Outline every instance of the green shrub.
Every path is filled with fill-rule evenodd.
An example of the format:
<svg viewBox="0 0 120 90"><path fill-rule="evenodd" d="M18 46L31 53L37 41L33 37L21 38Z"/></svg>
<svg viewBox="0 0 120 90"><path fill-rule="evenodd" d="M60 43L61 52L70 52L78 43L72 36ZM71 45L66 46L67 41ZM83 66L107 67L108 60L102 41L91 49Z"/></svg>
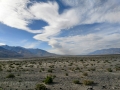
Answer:
<svg viewBox="0 0 120 90"><path fill-rule="evenodd" d="M92 69L88 69L88 71L95 71L97 69L94 68L90 68Z"/></svg>
<svg viewBox="0 0 120 90"><path fill-rule="evenodd" d="M74 64L72 63L71 63L67 66L72 66Z"/></svg>
<svg viewBox="0 0 120 90"><path fill-rule="evenodd" d="M49 84L53 83L53 79L52 76L47 76L44 81L45 84Z"/></svg>
<svg viewBox="0 0 120 90"><path fill-rule="evenodd" d="M7 69L7 72L11 72L10 68L8 71Z"/></svg>
<svg viewBox="0 0 120 90"><path fill-rule="evenodd" d="M47 90L46 86L43 84L37 84L35 88L35 90Z"/></svg>
<svg viewBox="0 0 120 90"><path fill-rule="evenodd" d="M75 84L79 84L80 83L79 80L74 80L73 83Z"/></svg>
<svg viewBox="0 0 120 90"><path fill-rule="evenodd" d="M1 69L0 67L0 71L3 71L2 67Z"/></svg>
<svg viewBox="0 0 120 90"><path fill-rule="evenodd" d="M48 67L53 68L54 68L54 65L51 65Z"/></svg>
<svg viewBox="0 0 120 90"><path fill-rule="evenodd" d="M110 68L107 69L108 72L112 72L112 69Z"/></svg>
<svg viewBox="0 0 120 90"><path fill-rule="evenodd" d="M48 69L48 72L52 73L52 69Z"/></svg>
<svg viewBox="0 0 120 90"><path fill-rule="evenodd" d="M90 85L94 84L94 81L88 80L84 80L83 83L85 85Z"/></svg>
<svg viewBox="0 0 120 90"><path fill-rule="evenodd" d="M9 78L15 78L15 75L13 74L9 74L9 75L5 77Z"/></svg>
<svg viewBox="0 0 120 90"><path fill-rule="evenodd" d="M45 71L45 69L43 68L41 68L41 71Z"/></svg>
<svg viewBox="0 0 120 90"><path fill-rule="evenodd" d="M56 75L52 75L53 80L55 77L56 79Z"/></svg>
<svg viewBox="0 0 120 90"><path fill-rule="evenodd" d="M68 76L68 73L65 73L66 76Z"/></svg>
<svg viewBox="0 0 120 90"><path fill-rule="evenodd" d="M3 71L1 64L0 66L0 71Z"/></svg>
<svg viewBox="0 0 120 90"><path fill-rule="evenodd" d="M88 73L84 72L86 73L83 73L83 76L88 76Z"/></svg>
<svg viewBox="0 0 120 90"><path fill-rule="evenodd" d="M80 70L80 68L78 67L76 67L75 70Z"/></svg>

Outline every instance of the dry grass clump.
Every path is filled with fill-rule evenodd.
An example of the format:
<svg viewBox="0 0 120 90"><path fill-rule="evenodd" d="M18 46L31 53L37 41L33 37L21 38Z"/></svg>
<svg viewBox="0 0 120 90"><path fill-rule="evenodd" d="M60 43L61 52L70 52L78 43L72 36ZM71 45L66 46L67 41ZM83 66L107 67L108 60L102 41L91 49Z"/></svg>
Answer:
<svg viewBox="0 0 120 90"><path fill-rule="evenodd" d="M43 84L37 84L35 88L35 90L47 90L46 86Z"/></svg>
<svg viewBox="0 0 120 90"><path fill-rule="evenodd" d="M76 84L80 84L79 80L74 80L73 83Z"/></svg>
<svg viewBox="0 0 120 90"><path fill-rule="evenodd" d="M7 78L15 78L15 75L14 74L10 74L5 77Z"/></svg>
<svg viewBox="0 0 120 90"><path fill-rule="evenodd" d="M120 66L115 66L115 70L117 71L120 71Z"/></svg>
<svg viewBox="0 0 120 90"><path fill-rule="evenodd" d="M84 80L83 83L85 85L90 85L94 84L94 81L90 80Z"/></svg>

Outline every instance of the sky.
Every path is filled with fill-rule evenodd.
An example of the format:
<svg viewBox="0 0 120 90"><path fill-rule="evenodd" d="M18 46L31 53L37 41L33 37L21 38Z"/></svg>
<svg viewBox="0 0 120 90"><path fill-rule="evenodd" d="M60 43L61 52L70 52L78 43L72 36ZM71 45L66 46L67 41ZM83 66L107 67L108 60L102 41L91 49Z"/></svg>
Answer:
<svg viewBox="0 0 120 90"><path fill-rule="evenodd" d="M37 48L45 50L49 52L58 54L67 55L82 55L87 54L96 50L106 49L113 48L120 48L120 0L0 0L0 45L19 46L21 46L27 48Z"/></svg>

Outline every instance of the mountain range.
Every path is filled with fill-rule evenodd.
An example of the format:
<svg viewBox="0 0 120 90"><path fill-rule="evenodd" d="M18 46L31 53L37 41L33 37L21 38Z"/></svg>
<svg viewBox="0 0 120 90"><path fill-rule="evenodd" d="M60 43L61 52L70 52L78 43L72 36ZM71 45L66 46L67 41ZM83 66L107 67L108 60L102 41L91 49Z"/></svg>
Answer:
<svg viewBox="0 0 120 90"><path fill-rule="evenodd" d="M112 48L108 49L105 49L97 50L93 52L89 53L89 55L100 55L113 54L120 54L120 48Z"/></svg>
<svg viewBox="0 0 120 90"><path fill-rule="evenodd" d="M18 58L33 57L40 57L53 56L57 56L57 54L50 53L44 50L31 48L30 49L17 46L13 46L3 45L4 46L0 46L0 58ZM120 54L120 48L111 48L109 49L105 49L97 50L88 54L89 55L99 55L114 54Z"/></svg>
<svg viewBox="0 0 120 90"><path fill-rule="evenodd" d="M54 56L57 54L50 53L44 50L38 49L29 49L17 46L13 46L3 45L4 46L0 46L0 58L16 58L29 57L39 57L50 56Z"/></svg>

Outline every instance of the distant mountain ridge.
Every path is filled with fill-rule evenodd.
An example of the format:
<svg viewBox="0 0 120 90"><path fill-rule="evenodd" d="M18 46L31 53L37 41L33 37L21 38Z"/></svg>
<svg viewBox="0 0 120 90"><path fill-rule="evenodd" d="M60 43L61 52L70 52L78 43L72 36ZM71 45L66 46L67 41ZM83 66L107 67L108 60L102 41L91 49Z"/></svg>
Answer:
<svg viewBox="0 0 120 90"><path fill-rule="evenodd" d="M20 57L24 57L22 55L16 52L4 49L3 47L0 47L0 57L3 58L11 58L15 57L13 58Z"/></svg>
<svg viewBox="0 0 120 90"><path fill-rule="evenodd" d="M111 49L107 49L97 50L93 52L89 53L89 55L99 55L112 54L120 54L120 48L109 48Z"/></svg>
<svg viewBox="0 0 120 90"><path fill-rule="evenodd" d="M8 58L12 57L10 58L19 57L40 57L44 56L42 57L47 56L54 56L57 54L50 53L44 50L38 49L32 49L34 48L30 49L29 49L17 46L16 47L14 46L2 45L4 46L0 46L0 58Z"/></svg>
<svg viewBox="0 0 120 90"><path fill-rule="evenodd" d="M25 58L30 57L39 57L54 56L58 56L58 55L51 53L48 52L44 50L31 48L27 49L29 48L25 48L17 46L13 46L3 45L4 46L0 46L0 58L23 58L27 57ZM114 54L120 54L120 48L111 48L109 49L105 49L97 50L88 54L89 55L99 55Z"/></svg>

